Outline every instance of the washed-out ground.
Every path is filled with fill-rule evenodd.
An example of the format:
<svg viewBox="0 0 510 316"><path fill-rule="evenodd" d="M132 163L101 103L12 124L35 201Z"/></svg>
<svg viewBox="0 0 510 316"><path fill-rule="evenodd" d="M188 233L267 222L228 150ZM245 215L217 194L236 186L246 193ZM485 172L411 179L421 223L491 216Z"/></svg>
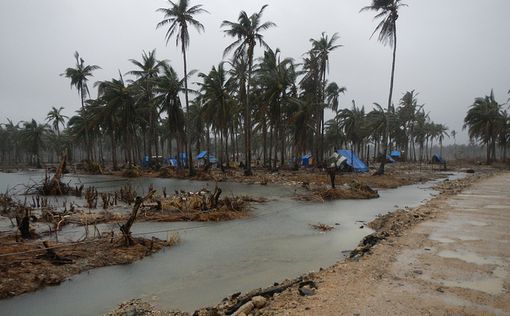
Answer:
<svg viewBox="0 0 510 316"><path fill-rule="evenodd" d="M299 295L296 288L288 290L268 301L268 306L256 312L262 315L484 315L510 315L510 173L503 173L477 182L457 195L441 197L427 204L428 217L432 218L406 231L400 236L387 238L373 248L370 255L366 255L357 260L341 262L316 274L315 279L318 286L315 295L304 297Z"/></svg>

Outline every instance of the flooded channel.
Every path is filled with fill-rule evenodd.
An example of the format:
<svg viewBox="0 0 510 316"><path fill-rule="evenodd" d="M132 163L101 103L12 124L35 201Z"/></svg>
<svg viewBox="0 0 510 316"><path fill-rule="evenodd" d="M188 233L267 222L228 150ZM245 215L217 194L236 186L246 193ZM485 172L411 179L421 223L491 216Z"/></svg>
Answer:
<svg viewBox="0 0 510 316"><path fill-rule="evenodd" d="M274 282L293 277L331 265L344 257L346 251L354 248L362 238L371 231L367 228L360 228L363 222L369 221L378 214L404 207L414 207L435 194L430 184L411 185L389 190L379 190L380 198L371 200L342 200L318 204L293 201L294 188L281 186L267 186L227 183L218 184L228 194L245 194L267 197L269 202L254 205L253 217L247 219L216 223L181 222L177 223L135 223L132 231L166 239L169 230L179 231L182 243L132 264L95 269L76 276L58 286L0 301L1 315L99 315L114 309L119 302L137 297L143 297L161 308L169 309L176 308L191 312L200 307L217 303L224 297L232 293L270 285ZM169 193L178 189L195 190L209 186L214 188L214 183L167 179L140 178L128 181L140 192L151 183L158 189L166 187ZM94 185L100 190L113 191L129 180L105 176L80 176L69 180ZM0 174L0 191L19 183L29 183L31 179L38 180L42 175L36 172ZM323 223L336 227L332 232L323 233L310 229L309 224Z"/></svg>

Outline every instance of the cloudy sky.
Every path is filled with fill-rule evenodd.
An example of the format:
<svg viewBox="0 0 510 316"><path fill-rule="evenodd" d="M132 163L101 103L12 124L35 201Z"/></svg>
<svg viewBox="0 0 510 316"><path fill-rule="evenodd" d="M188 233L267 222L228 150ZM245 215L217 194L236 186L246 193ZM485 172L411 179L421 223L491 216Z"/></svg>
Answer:
<svg viewBox="0 0 510 316"><path fill-rule="evenodd" d="M158 58L169 59L182 74L181 56L173 41L165 45L164 30L156 30L155 26L162 16L154 10L167 4L165 0L1 0L0 5L0 124L10 117L15 121L32 119L43 120L51 106L63 106L70 117L79 107L79 98L76 90L71 90L67 79L58 75L74 63L73 53L77 50L87 63L101 66L92 81L110 79L131 69L130 59L140 59L142 51L156 49ZM510 0L407 0L408 6L401 10L398 26L397 62L394 103L406 92L413 89L419 92L419 103L424 104L432 119L460 132L465 112L475 97L488 94L493 87L497 101L504 103L508 98L507 92L510 88ZM359 13L360 8L369 4L370 0L316 0L312 1L290 0L201 0L201 4L211 13L197 17L207 29L202 35L192 30L189 54L189 68L205 72L222 60L223 50L231 41L219 28L223 20L236 20L241 9L250 13L258 11L263 4L269 4L263 18L274 22L279 26L264 33L267 43L274 48L280 48L283 56L294 57L298 62L310 47L309 38L319 38L321 32L339 33L343 47L331 54L329 79L347 87L348 91L341 101L343 107L350 107L352 99L370 109L373 102L386 103L391 63L391 49L369 38L375 25L371 12ZM461 131L457 141L467 141L467 136Z"/></svg>

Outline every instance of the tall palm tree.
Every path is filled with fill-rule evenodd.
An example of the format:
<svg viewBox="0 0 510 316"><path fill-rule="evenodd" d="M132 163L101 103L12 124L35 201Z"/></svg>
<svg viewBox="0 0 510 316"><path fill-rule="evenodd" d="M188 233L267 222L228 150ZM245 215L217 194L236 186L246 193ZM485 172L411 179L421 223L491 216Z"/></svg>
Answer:
<svg viewBox="0 0 510 316"><path fill-rule="evenodd" d="M176 46L181 45L181 50L183 55L184 71L185 98L187 115L189 120L189 107L188 90L187 75L188 77L186 51L189 46L190 40L188 26L190 25L196 28L198 32L204 31L204 27L194 16L201 13L209 13L200 5L190 6L188 0L179 0L179 2L175 3L170 0L168 0L170 7L168 8L159 8L156 12L162 12L164 16L163 20L157 24L157 28L164 27L168 27L165 37L167 45L174 34L176 38ZM188 132L188 152L189 172L191 177L194 173L192 159L192 152L190 134Z"/></svg>
<svg viewBox="0 0 510 316"><path fill-rule="evenodd" d="M338 33L334 33L330 39L324 31L318 40L314 39L310 39L312 46L312 52L316 55L319 60L319 70L321 79L319 82L320 86L318 90L319 98L319 106L318 110L320 111L318 117L319 119L318 124L320 132L320 148L319 152L320 154L319 161L322 161L324 149L324 118L326 79L326 75L329 70L329 56L331 52L342 46L334 44L338 41L339 37Z"/></svg>
<svg viewBox="0 0 510 316"><path fill-rule="evenodd" d="M169 136L167 139L169 140L169 151L171 151L171 141L172 137L175 137L177 144L178 159L180 159L180 154L181 144L183 144L185 140L184 129L185 122L180 99L178 94L188 89L184 88L185 80L179 78L175 70L166 62L162 66L162 71L158 79L155 89L157 95L156 100L161 108L161 110L167 112L167 120Z"/></svg>
<svg viewBox="0 0 510 316"><path fill-rule="evenodd" d="M497 103L494 97L493 91L492 90L489 96L476 98L474 103L470 107L464 120L464 124L463 129L468 128L468 134L471 139L479 139L481 143L487 146L487 163L491 163L495 158L496 139L498 134L498 127L500 124L502 116L501 109L501 105Z"/></svg>
<svg viewBox="0 0 510 316"><path fill-rule="evenodd" d="M135 103L131 90L131 86L127 85L126 84L120 72L119 73L119 79L112 79L109 81L105 81L97 82L98 90L98 97L102 99L107 106L112 108L110 111L117 113L118 117L119 126L121 126L123 143L125 154L125 160L130 164L134 163L135 159L134 141L136 132L136 128L140 120L139 116L136 110Z"/></svg>
<svg viewBox="0 0 510 316"><path fill-rule="evenodd" d="M148 152L149 156L152 156L152 145L155 145L155 153L158 157L158 141L157 128L158 114L156 104L154 101L154 87L161 68L164 61L158 61L156 57L156 51L155 49L148 53L144 51L142 54L142 61L131 59L129 60L138 68L127 73L134 76L138 79L135 83L140 92L136 102L144 108L147 115L147 120L149 124L149 140ZM145 143L145 137L144 139L144 145Z"/></svg>
<svg viewBox="0 0 510 316"><path fill-rule="evenodd" d="M227 73L224 67L224 63L221 63L217 66L213 66L211 70L208 74L200 73L199 77L203 79L203 83L200 84L203 95L203 98L206 116L210 118L213 126L220 133L220 148L223 150L222 146L224 141L225 157L222 150L221 153L221 160L223 164L225 158L228 165L228 138L229 134L228 130L233 126L230 123L232 114L231 110L232 100L229 91L230 91L229 86L231 82L227 77Z"/></svg>
<svg viewBox="0 0 510 316"><path fill-rule="evenodd" d="M399 0L372 0L370 5L362 8L361 11L375 11L376 13L374 19L382 19L379 23L372 34L372 36L379 31L378 40L384 45L389 45L393 47L391 75L388 102L388 109L390 109L392 102L394 79L397 41L397 20L399 16L398 12L401 7L406 6ZM387 130L385 137L383 157L387 156L388 146L388 132ZM378 172L376 174L382 175L384 172L385 159L382 159Z"/></svg>
<svg viewBox="0 0 510 316"><path fill-rule="evenodd" d="M84 111L85 105L85 98L90 95L87 83L88 82L88 78L92 76L92 72L95 70L101 69L101 67L94 65L85 65L84 59L80 57L79 53L76 51L74 55L76 62L75 68L68 67L61 75L71 80L71 88L74 87L76 88L80 97L81 105L82 110ZM92 156L92 145L89 141L89 134L87 128L85 131L85 141L87 149L87 158L90 160Z"/></svg>
<svg viewBox="0 0 510 316"><path fill-rule="evenodd" d="M262 22L262 15L267 5L263 5L258 13L254 13L250 16L244 11L240 12L237 23L226 20L222 22L221 27L226 27L225 34L238 39L224 49L224 56L233 50L236 57L240 57L246 54L248 61L248 74L246 82L246 97L244 101L245 111L245 132L246 136L245 157L246 166L245 175L252 175L251 164L251 110L249 101L250 97L250 91L254 54L254 50L257 43L265 48L269 48L263 37L262 32L277 25L271 21Z"/></svg>

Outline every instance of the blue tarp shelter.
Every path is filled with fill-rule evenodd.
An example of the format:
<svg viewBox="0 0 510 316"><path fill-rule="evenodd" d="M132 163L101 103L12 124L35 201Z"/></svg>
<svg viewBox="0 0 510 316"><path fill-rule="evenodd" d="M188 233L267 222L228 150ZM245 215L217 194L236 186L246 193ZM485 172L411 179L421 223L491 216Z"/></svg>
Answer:
<svg viewBox="0 0 510 316"><path fill-rule="evenodd" d="M390 156L393 158L401 158L401 152L399 151L393 150L392 152L391 150Z"/></svg>
<svg viewBox="0 0 510 316"><path fill-rule="evenodd" d="M302 161L302 165L306 167L310 165L311 160L312 156L311 154L305 154L307 155L303 155L301 159Z"/></svg>
<svg viewBox="0 0 510 316"><path fill-rule="evenodd" d="M434 154L432 157L432 163L438 163L443 164L447 162L438 154Z"/></svg>
<svg viewBox="0 0 510 316"><path fill-rule="evenodd" d="M168 165L173 166L171 167L176 167L178 166L178 162L177 159L173 158L167 158L167 161Z"/></svg>
<svg viewBox="0 0 510 316"><path fill-rule="evenodd" d="M386 157L386 161L389 163L395 163L395 160L391 157L393 156L387 155Z"/></svg>
<svg viewBox="0 0 510 316"><path fill-rule="evenodd" d="M346 163L356 172L368 172L369 170L365 163L355 154L350 150L337 150L337 153L341 155L346 158L347 158Z"/></svg>
<svg viewBox="0 0 510 316"><path fill-rule="evenodd" d="M208 154L207 156L208 152L206 151L201 151L196 157L197 161L198 160L202 159L207 158Z"/></svg>

